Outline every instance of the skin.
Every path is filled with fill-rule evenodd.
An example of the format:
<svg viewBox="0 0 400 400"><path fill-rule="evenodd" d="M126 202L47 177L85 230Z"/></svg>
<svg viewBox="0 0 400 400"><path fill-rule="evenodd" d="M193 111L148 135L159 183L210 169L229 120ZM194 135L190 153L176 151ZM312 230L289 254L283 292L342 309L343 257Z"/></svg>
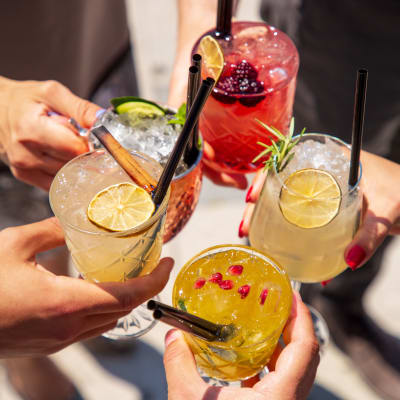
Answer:
<svg viewBox="0 0 400 400"><path fill-rule="evenodd" d="M113 282L96 284L80 279L55 275L36 262L36 254L64 244L64 238L60 225L55 217L40 222L13 228L7 228L0 232L0 290L2 294L0 304L0 358L27 357L50 354L78 341L99 335L115 326L117 319L127 314L134 308L161 291L167 282L174 262L171 258L163 258L157 267L151 274L129 280L125 283Z"/></svg>
<svg viewBox="0 0 400 400"><path fill-rule="evenodd" d="M55 174L67 161L88 150L87 141L79 136L66 117L58 116L49 116L47 112L56 112L62 115L74 118L82 127L90 128L95 120L99 107L75 95L63 85L55 81L17 81L0 77L0 155L9 165L14 176L22 181L39 187L48 190Z"/></svg>
<svg viewBox="0 0 400 400"><path fill-rule="evenodd" d="M217 0L178 0L178 31L177 50L170 82L168 104L176 108L186 101L187 81L188 69L190 66L190 59L193 46L201 35L215 26L217 5ZM210 180L219 185L234 187L244 190L247 186L247 180L244 175L236 174L229 174L217 171L210 168L203 163L204 173ZM209 144L205 142L204 147L204 157L211 160L215 158L213 149ZM192 16L196 16L195 20Z"/></svg>
<svg viewBox="0 0 400 400"><path fill-rule="evenodd" d="M363 214L363 221L361 226L353 240L347 247L344 254L344 258L347 259L349 252L356 246L361 247L365 253L365 257L361 261L356 267L357 268L365 264L372 256L387 235L396 235L400 234L400 195L397 189L400 181L400 165L386 159L364 151L361 152L361 161L363 168L362 187L364 195ZM266 173L259 171L256 175L248 192L247 203L243 217L240 234L247 237L252 213L266 177Z"/></svg>
<svg viewBox="0 0 400 400"><path fill-rule="evenodd" d="M268 365L270 372L260 380L254 378L244 382L241 388L235 387L217 387L207 385L200 376L196 367L194 358L181 333L176 330L172 330L167 333L164 360L168 385L168 398L172 400L190 399L195 400L210 400L218 398L218 400L238 399L245 400L305 400L310 391L314 381L319 361L319 348L314 333L313 326L309 311L302 301L298 293L295 292L291 315L283 332L283 339L286 344L285 348L277 347L271 361Z"/></svg>

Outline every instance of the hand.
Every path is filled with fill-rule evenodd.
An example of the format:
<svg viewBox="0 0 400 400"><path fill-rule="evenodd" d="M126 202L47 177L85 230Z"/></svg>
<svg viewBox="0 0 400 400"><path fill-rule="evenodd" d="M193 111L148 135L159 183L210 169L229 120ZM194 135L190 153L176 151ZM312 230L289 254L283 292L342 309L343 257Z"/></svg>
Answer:
<svg viewBox="0 0 400 400"><path fill-rule="evenodd" d="M238 399L245 400L277 400L306 399L314 381L319 361L319 348L314 332L310 313L298 294L296 293L293 299L292 312L283 332L283 339L286 344L285 348L277 347L268 366L271 371L254 385L255 379L250 380L241 388L231 387L215 387L207 385L202 379L197 371L194 358L180 331L172 330L167 333L164 360L168 385L169 399L178 400L182 399L203 400L209 400L218 398L218 400Z"/></svg>
<svg viewBox="0 0 400 400"><path fill-rule="evenodd" d="M392 234L400 234L400 195L397 189L400 179L400 165L368 152L362 151L361 156L361 161L363 170L362 185L364 195L363 216L363 220L361 226L353 240L347 247L344 254L345 261L353 270L365 264L372 256L387 235ZM264 183L267 174L259 171L253 181L252 185L249 190L246 199L247 204L239 230L239 236L247 236L250 224L251 216Z"/></svg>
<svg viewBox="0 0 400 400"><path fill-rule="evenodd" d="M80 279L54 275L36 262L35 254L62 245L64 241L63 233L55 217L29 225L6 229L0 232L0 291L1 295L0 308L0 358L26 357L49 354L57 351L74 342L96 336L114 327L118 319L161 291L167 282L174 261L169 258L162 259L159 265L151 274L129 280L125 283L113 282L96 284Z"/></svg>
<svg viewBox="0 0 400 400"><path fill-rule="evenodd" d="M400 164L395 163L383 158L367 152L363 151L361 155L362 171L363 175L362 180L364 195L363 220L361 226L353 240L347 247L345 251L345 259L350 268L354 270L360 267L369 260L387 235L392 234L400 234L400 194L398 188L400 180Z"/></svg>
<svg viewBox="0 0 400 400"><path fill-rule="evenodd" d="M91 127L96 118L95 114L101 108L76 96L60 83L53 81L40 82L36 81L16 81L0 77L0 151L6 159L14 176L23 181L48 190L55 174L67 161L80 154L88 151L87 141L79 136L66 117L72 117L85 128ZM49 111L54 111L64 116L48 116Z"/></svg>

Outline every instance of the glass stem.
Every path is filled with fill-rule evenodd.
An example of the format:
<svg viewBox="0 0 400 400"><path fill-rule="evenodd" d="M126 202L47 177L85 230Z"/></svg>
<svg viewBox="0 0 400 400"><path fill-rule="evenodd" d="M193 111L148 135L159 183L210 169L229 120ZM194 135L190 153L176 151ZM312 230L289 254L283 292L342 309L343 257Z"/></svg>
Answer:
<svg viewBox="0 0 400 400"><path fill-rule="evenodd" d="M295 280L291 280L292 289L295 291L299 292L301 287L301 282Z"/></svg>

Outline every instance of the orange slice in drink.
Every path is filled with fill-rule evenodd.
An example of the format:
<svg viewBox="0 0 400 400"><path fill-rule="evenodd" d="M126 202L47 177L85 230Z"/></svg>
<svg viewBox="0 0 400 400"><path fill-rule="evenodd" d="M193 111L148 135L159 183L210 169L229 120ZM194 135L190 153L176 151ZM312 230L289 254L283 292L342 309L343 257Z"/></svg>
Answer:
<svg viewBox="0 0 400 400"><path fill-rule="evenodd" d="M89 204L87 211L87 215L90 221L97 225L110 231L124 231L135 227L143 223L149 219L155 210L155 206L149 194L142 188L133 183L126 182L109 186L96 194Z"/></svg>
<svg viewBox="0 0 400 400"><path fill-rule="evenodd" d="M222 50L217 40L214 39L211 35L207 35L202 38L199 44L198 51L201 56L202 56L205 69L206 75L212 77L216 82L220 76L224 66L224 58Z"/></svg>
<svg viewBox="0 0 400 400"><path fill-rule="evenodd" d="M331 222L338 214L341 202L341 190L337 181L330 173L322 170L309 168L296 171L289 176L285 181L280 193L280 208L284 218L293 224L302 228L315 228L324 226Z"/></svg>

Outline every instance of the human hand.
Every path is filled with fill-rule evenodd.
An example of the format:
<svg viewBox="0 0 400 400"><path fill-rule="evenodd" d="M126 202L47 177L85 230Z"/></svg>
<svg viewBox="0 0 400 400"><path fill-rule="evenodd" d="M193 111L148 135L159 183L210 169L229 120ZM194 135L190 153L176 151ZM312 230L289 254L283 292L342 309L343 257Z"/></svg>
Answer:
<svg viewBox="0 0 400 400"><path fill-rule="evenodd" d="M168 386L169 399L178 400L182 399L203 400L209 400L218 398L218 400L239 399L244 400L279 400L306 399L314 381L319 361L319 349L317 340L315 336L310 313L298 294L294 293L292 312L283 332L283 339L286 344L285 348L277 347L268 366L270 372L260 380L252 379L242 385L247 387L215 387L207 385L200 376L197 370L194 358L180 331L172 330L167 333L164 360Z"/></svg>
<svg viewBox="0 0 400 400"><path fill-rule="evenodd" d="M77 341L93 337L113 328L119 318L127 314L133 309L161 291L167 282L173 263L172 258L165 258L160 261L159 265L151 274L129 280L125 283L113 282L95 284L81 279L55 275L38 264L35 259L36 254L64 244L64 238L60 225L55 217L40 222L19 227L7 228L0 232L0 291L1 295L0 308L0 358L27 357L53 353Z"/></svg>
<svg viewBox="0 0 400 400"><path fill-rule="evenodd" d="M81 138L66 117L72 117L84 128L90 128L95 121L96 113L100 107L78 97L63 85L55 81L16 81L0 77L0 151L5 157L14 176L23 181L48 190L55 174L67 161L80 154L89 150L87 140ZM48 116L51 111L57 112L61 116Z"/></svg>
<svg viewBox="0 0 400 400"><path fill-rule="evenodd" d="M395 163L383 158L364 151L361 153L362 173L362 186L364 195L363 218L361 226L353 240L347 247L345 251L345 259L350 268L354 270L360 267L369 260L387 235L392 234L400 234L400 194L398 188L400 180L400 164Z"/></svg>

